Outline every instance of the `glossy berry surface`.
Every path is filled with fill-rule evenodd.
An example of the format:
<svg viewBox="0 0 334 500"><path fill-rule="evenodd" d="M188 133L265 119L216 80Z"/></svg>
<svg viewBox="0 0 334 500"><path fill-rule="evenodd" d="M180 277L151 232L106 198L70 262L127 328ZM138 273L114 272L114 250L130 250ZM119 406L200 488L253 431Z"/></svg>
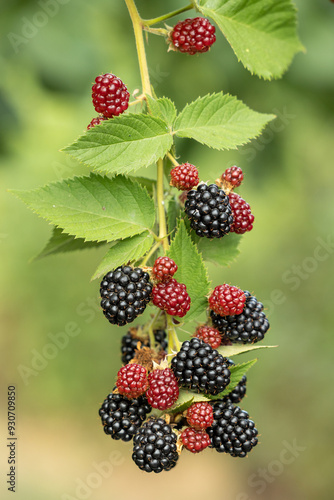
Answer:
<svg viewBox="0 0 334 500"><path fill-rule="evenodd" d="M192 427L197 430L203 430L207 428L213 424L213 412L211 403L202 402L193 403L188 409L186 416L188 424Z"/></svg>
<svg viewBox="0 0 334 500"><path fill-rule="evenodd" d="M200 184L196 190L189 190L185 204L185 212L190 221L190 225L195 231L198 236L210 238L220 238L229 232L233 221L232 212L228 197L222 189L215 184L208 185L204 184Z"/></svg>
<svg viewBox="0 0 334 500"><path fill-rule="evenodd" d="M230 371L228 368L227 359L225 358L210 346L201 340L193 337L191 340L183 342L180 350L172 360L171 367L178 381L181 386L194 391L215 395L223 391L230 381Z"/></svg>
<svg viewBox="0 0 334 500"><path fill-rule="evenodd" d="M103 116L109 118L120 115L122 113L127 109L130 95L122 80L110 73L109 73L96 77L94 85L92 87L92 98L94 107L97 112L103 114Z"/></svg>
<svg viewBox="0 0 334 500"><path fill-rule="evenodd" d="M158 282L162 282L169 281L173 276L176 272L178 268L175 262L170 258L166 256L158 257L155 262L152 269L152 275L154 279Z"/></svg>
<svg viewBox="0 0 334 500"><path fill-rule="evenodd" d="M247 291L245 291L246 300L244 308L240 315L227 316L223 317L212 311L210 313L213 325L218 329L223 336L228 338L233 343L254 343L263 339L265 334L269 328L269 322L263 310L263 304L259 301Z"/></svg>
<svg viewBox="0 0 334 500"><path fill-rule="evenodd" d="M106 120L108 119L104 117L95 117L97 118L93 118L87 127L87 131L88 130L92 128Z"/></svg>
<svg viewBox="0 0 334 500"><path fill-rule="evenodd" d="M229 184L234 187L239 187L244 178L243 173L241 168L236 166L233 166L227 169L226 169L222 176L222 179Z"/></svg>
<svg viewBox="0 0 334 500"><path fill-rule="evenodd" d="M227 283L222 285L216 286L209 298L209 306L211 310L222 316L233 315L237 315L242 313L246 299L245 293L237 287L228 285Z"/></svg>
<svg viewBox="0 0 334 500"><path fill-rule="evenodd" d="M153 287L152 296L152 300L154 305L167 312L167 314L174 316L183 317L189 311L191 299L187 292L186 285L178 283L174 278L165 283L160 283Z"/></svg>
<svg viewBox="0 0 334 500"><path fill-rule="evenodd" d="M122 337L121 344L121 349L122 363L125 364L129 363L134 357L137 349L141 349L143 347L151 347L149 337L148 335L143 338L138 338L134 332L129 331ZM162 350L163 351L167 351L166 331L162 330L154 330L155 343L158 348L158 351Z"/></svg>
<svg viewBox="0 0 334 500"><path fill-rule="evenodd" d="M136 398L140 396L145 393L148 388L148 384L147 371L144 367L138 364L134 363L132 364L128 364L123 367L118 371L116 385L119 393L126 397L130 399Z"/></svg>
<svg viewBox="0 0 334 500"><path fill-rule="evenodd" d="M191 427L187 427L181 434L180 439L185 448L193 453L197 453L210 446L211 442L209 435L204 431L198 431Z"/></svg>
<svg viewBox="0 0 334 500"><path fill-rule="evenodd" d="M171 426L166 423L162 418L151 417L148 421L144 423L135 436L133 440L133 450L132 459L140 469L146 472L153 472L158 473L171 470L177 463L179 456L177 450L177 436L172 430Z"/></svg>
<svg viewBox="0 0 334 500"><path fill-rule="evenodd" d="M148 377L149 383L149 388L146 394L148 402L152 407L161 410L169 409L177 401L179 394L179 389L177 381L173 372L169 367L164 369L156 369L151 372Z"/></svg>
<svg viewBox="0 0 334 500"><path fill-rule="evenodd" d="M230 231L239 234L243 234L248 231L251 231L253 228L254 217L251 211L250 205L242 198L238 194L234 193L230 193L229 196L230 205L232 210L233 218L233 222Z"/></svg>
<svg viewBox="0 0 334 500"><path fill-rule="evenodd" d="M199 174L197 168L193 165L189 163L184 163L173 168L170 173L171 177L170 185L180 190L185 191L190 190L195 187L199 184Z"/></svg>
<svg viewBox="0 0 334 500"><path fill-rule="evenodd" d="M149 274L140 268L133 268L129 266L121 266L116 269L106 274L101 282L100 288L101 304L104 314L110 323L122 326L133 321L139 315L143 313L151 298L152 290L152 285L149 280Z"/></svg>
<svg viewBox="0 0 334 500"><path fill-rule="evenodd" d="M178 51L192 55L199 53L207 52L212 45L216 40L215 31L215 27L210 23L208 19L201 17L191 18L178 22L173 29L170 36L172 44Z"/></svg>
<svg viewBox="0 0 334 500"><path fill-rule="evenodd" d="M215 349L221 345L221 336L220 332L216 329L215 328L204 325L199 327L198 327L194 335L194 337L195 337L202 340L206 343L210 345L213 349Z"/></svg>
<svg viewBox="0 0 334 500"><path fill-rule="evenodd" d="M249 419L248 413L237 406L229 403L218 402L213 405L214 423L207 431L211 439L212 447L221 453L227 453L234 457L245 457L258 442L257 436L258 432L253 421Z"/></svg>
<svg viewBox="0 0 334 500"><path fill-rule="evenodd" d="M147 414L151 411L151 407L148 404L145 396L130 400L120 394L110 393L104 401L99 410L99 414L104 428L104 432L116 440L130 441L141 425L146 418Z"/></svg>

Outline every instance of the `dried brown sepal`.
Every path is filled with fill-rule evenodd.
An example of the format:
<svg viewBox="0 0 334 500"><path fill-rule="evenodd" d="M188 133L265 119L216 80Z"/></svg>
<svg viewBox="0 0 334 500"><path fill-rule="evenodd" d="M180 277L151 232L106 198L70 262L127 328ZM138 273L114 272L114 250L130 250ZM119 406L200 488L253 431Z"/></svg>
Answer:
<svg viewBox="0 0 334 500"><path fill-rule="evenodd" d="M215 180L216 185L221 189L225 190L224 191L227 195L234 190L235 186L231 183L227 181L221 175L221 177Z"/></svg>

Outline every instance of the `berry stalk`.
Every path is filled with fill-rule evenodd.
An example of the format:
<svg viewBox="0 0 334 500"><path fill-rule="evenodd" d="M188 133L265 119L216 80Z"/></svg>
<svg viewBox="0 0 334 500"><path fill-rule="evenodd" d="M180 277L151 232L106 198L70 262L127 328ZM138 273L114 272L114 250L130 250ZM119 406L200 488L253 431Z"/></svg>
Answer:
<svg viewBox="0 0 334 500"><path fill-rule="evenodd" d="M194 7L192 3L190 3L190 4L184 7L166 14L155 18L142 20L145 26L151 26L158 23L171 18L189 10L193 9Z"/></svg>

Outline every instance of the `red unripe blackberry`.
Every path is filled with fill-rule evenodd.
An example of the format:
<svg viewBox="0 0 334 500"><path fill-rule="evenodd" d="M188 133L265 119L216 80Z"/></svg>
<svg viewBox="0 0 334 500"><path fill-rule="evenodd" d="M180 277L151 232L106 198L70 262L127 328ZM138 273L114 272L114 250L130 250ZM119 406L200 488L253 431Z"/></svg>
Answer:
<svg viewBox="0 0 334 500"><path fill-rule="evenodd" d="M128 364L124 366L118 371L116 384L119 393L128 398L133 399L138 397L145 393L148 388L148 384L147 371L144 367L138 364L134 363L132 364Z"/></svg>
<svg viewBox="0 0 334 500"><path fill-rule="evenodd" d="M108 119L104 117L96 117L94 118L93 118L87 127L87 131L88 130L92 128L106 120Z"/></svg>
<svg viewBox="0 0 334 500"><path fill-rule="evenodd" d="M195 428L187 427L181 434L180 438L185 448L193 453L197 453L201 451L211 445L211 441L209 436L204 430L200 431L193 429Z"/></svg>
<svg viewBox="0 0 334 500"><path fill-rule="evenodd" d="M110 393L104 401L99 410L99 414L104 428L104 432L112 438L116 440L130 441L144 421L151 408L148 404L145 396L130 400L120 394Z"/></svg>
<svg viewBox="0 0 334 500"><path fill-rule="evenodd" d="M149 388L146 394L147 400L152 407L161 410L169 409L177 401L179 394L179 389L177 381L173 372L169 367L164 369L156 369L151 372L148 377L149 384Z"/></svg>
<svg viewBox="0 0 334 500"><path fill-rule="evenodd" d="M202 402L193 403L188 409L186 416L188 424L192 427L197 430L203 430L211 426L213 422L213 412L211 403Z"/></svg>
<svg viewBox="0 0 334 500"><path fill-rule="evenodd" d="M263 304L259 301L247 291L244 291L246 298L245 306L241 314L237 315L223 317L217 314L213 311L210 312L211 319L214 327L218 329L223 336L228 338L233 343L254 343L263 339L265 334L269 328L269 322L263 310Z"/></svg>
<svg viewBox="0 0 334 500"><path fill-rule="evenodd" d="M208 19L201 17L195 17L197 18L187 19L183 21L179 21L174 27L171 33L170 38L173 45L178 51L192 55L199 53L207 52L211 46L216 40L215 31L215 27L210 23Z"/></svg>
<svg viewBox="0 0 334 500"><path fill-rule="evenodd" d="M214 349L215 349L221 345L221 336L220 332L216 329L215 328L204 325L199 327L198 327L194 335L193 336L204 341L204 342L208 344Z"/></svg>
<svg viewBox="0 0 334 500"><path fill-rule="evenodd" d="M208 185L204 184L200 184L196 190L190 190L187 195L187 199L185 203L185 211L190 221L191 228L194 229L198 236L210 238L221 238L230 231L230 227L233 222L232 212L228 197L222 189L215 184Z"/></svg>
<svg viewBox="0 0 334 500"><path fill-rule="evenodd" d="M243 179L243 173L241 168L236 166L229 167L231 168L226 169L221 178L234 187L236 187L240 186Z"/></svg>
<svg viewBox="0 0 334 500"><path fill-rule="evenodd" d="M183 191L187 191L197 186L199 182L199 174L197 168L193 165L189 163L184 163L173 168L170 173L171 177L170 185L179 189Z"/></svg>
<svg viewBox="0 0 334 500"><path fill-rule="evenodd" d="M216 286L209 298L209 306L211 310L212 310L221 316L233 315L237 315L242 313L246 299L245 293L237 287L228 285L227 283L222 285Z"/></svg>
<svg viewBox="0 0 334 500"><path fill-rule="evenodd" d="M245 457L258 442L257 436L258 432L253 421L249 419L249 416L247 412L232 404L219 401L213 405L214 423L207 431L211 439L211 446L221 453L225 452L234 457Z"/></svg>
<svg viewBox="0 0 334 500"><path fill-rule="evenodd" d="M121 266L116 269L106 274L101 282L100 289L101 301L101 305L104 314L110 323L122 326L133 321L139 315L143 313L151 298L152 289L152 285L149 280L149 274L140 268L133 268L130 266Z"/></svg>
<svg viewBox="0 0 334 500"><path fill-rule="evenodd" d="M232 210L233 218L233 222L230 231L239 234L243 234L248 231L251 231L253 227L254 217L251 211L250 205L242 198L238 194L234 193L230 193L229 196L230 205Z"/></svg>
<svg viewBox="0 0 334 500"><path fill-rule="evenodd" d="M177 463L179 456L177 449L177 437L170 425L166 423L164 419L160 418L150 417L138 430L133 440L134 445L133 450L132 459L140 469L146 472L152 472L159 473L163 471L171 470Z"/></svg>
<svg viewBox="0 0 334 500"><path fill-rule="evenodd" d="M97 77L96 76L95 83L92 87L92 98L94 107L97 112L103 114L103 116L109 118L120 115L122 113L127 109L130 95L122 80L112 74L108 73Z"/></svg>
<svg viewBox="0 0 334 500"><path fill-rule="evenodd" d="M230 382L230 371L228 368L227 359L225 358L210 346L201 340L193 337L191 340L183 342L180 350L172 360L171 367L178 381L179 385L186 388L194 391L216 395L223 391L227 387Z"/></svg>
<svg viewBox="0 0 334 500"><path fill-rule="evenodd" d="M121 344L122 363L125 364L129 363L134 357L137 349L141 349L143 346L150 347L154 348L156 346L150 346L150 340L148 335L143 338L141 336L140 340L132 331L128 331L127 334L122 337ZM154 330L155 343L156 343L160 350L167 351L167 347L168 345L166 339L166 331L162 330Z"/></svg>
<svg viewBox="0 0 334 500"><path fill-rule="evenodd" d="M240 402L244 397L246 393L246 385L247 379L246 375L243 375L242 379L240 381L237 385L230 393L223 397L222 401L224 402L231 403L235 404ZM228 359L228 366L233 366L235 363L230 359Z"/></svg>
<svg viewBox="0 0 334 500"><path fill-rule="evenodd" d="M168 315L182 317L189 311L191 299L187 292L186 285L178 283L174 278L165 283L160 283L153 287L152 294L152 300L154 305L167 312Z"/></svg>
<svg viewBox="0 0 334 500"><path fill-rule="evenodd" d="M165 256L157 258L152 269L152 275L154 279L158 282L162 282L169 281L173 276L176 272L178 268L174 261L170 257Z"/></svg>

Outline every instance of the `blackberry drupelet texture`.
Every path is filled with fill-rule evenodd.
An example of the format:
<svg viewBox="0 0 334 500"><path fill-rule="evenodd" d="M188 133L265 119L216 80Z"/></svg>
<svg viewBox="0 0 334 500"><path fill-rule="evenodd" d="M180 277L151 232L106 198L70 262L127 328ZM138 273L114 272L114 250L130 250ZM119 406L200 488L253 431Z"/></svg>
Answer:
<svg viewBox="0 0 334 500"><path fill-rule="evenodd" d="M161 410L169 409L177 400L179 395L179 389L177 381L173 372L169 367L164 369L154 369L148 376L149 384L149 388L146 394L147 400L152 407Z"/></svg>
<svg viewBox="0 0 334 500"><path fill-rule="evenodd" d="M243 173L241 168L236 166L233 166L227 169L226 169L222 176L222 180L231 185L232 188L239 187L244 177L243 178Z"/></svg>
<svg viewBox="0 0 334 500"><path fill-rule="evenodd" d="M257 301L256 297L252 296L249 291L245 291L246 299L245 305L242 313L238 315L228 316L222 317L211 310L210 314L214 327L220 331L222 335L226 337L234 343L254 343L263 339L265 334L269 328L269 322L263 310L263 304Z"/></svg>
<svg viewBox="0 0 334 500"><path fill-rule="evenodd" d="M175 262L170 258L166 256L162 256L157 258L153 266L152 271L152 277L158 282L165 282L170 280L176 272L178 268Z"/></svg>
<svg viewBox="0 0 334 500"><path fill-rule="evenodd" d="M176 24L171 32L170 39L173 45L178 51L192 55L199 53L207 52L211 46L216 40L215 31L215 27L210 23L208 19L201 17L197 17L195 18L189 18Z"/></svg>
<svg viewBox="0 0 334 500"><path fill-rule="evenodd" d="M200 431L190 427L187 427L181 434L180 439L185 448L193 453L197 453L210 446L211 442L209 435L204 430Z"/></svg>
<svg viewBox="0 0 334 500"><path fill-rule="evenodd" d="M214 424L206 430L211 439L211 446L221 453L228 453L234 457L245 457L258 442L257 436L258 432L253 421L249 419L249 416L247 412L232 404L219 401L213 404Z"/></svg>
<svg viewBox="0 0 334 500"><path fill-rule="evenodd" d="M173 168L170 173L171 177L170 185L182 191L186 191L190 190L198 185L199 181L199 174L197 168L193 165L189 163L184 163Z"/></svg>
<svg viewBox="0 0 334 500"><path fill-rule="evenodd" d="M215 395L223 391L230 381L230 371L228 368L227 359L225 358L210 346L201 340L193 337L191 340L183 342L180 350L172 360L171 367L177 379L180 386L199 392Z"/></svg>
<svg viewBox="0 0 334 500"><path fill-rule="evenodd" d="M138 397L144 394L148 388L148 374L146 368L136 363L132 363L124 366L118 371L116 385L119 392L121 394L129 399L133 399Z"/></svg>
<svg viewBox="0 0 334 500"><path fill-rule="evenodd" d="M148 421L144 423L135 436L132 443L134 444L132 458L138 467L145 472L153 472L157 473L170 470L176 465L179 457L177 450L177 437L170 425L167 424L164 419L160 418L151 417Z"/></svg>
<svg viewBox="0 0 334 500"><path fill-rule="evenodd" d="M145 338L140 337L139 339L134 332L128 330L127 334L122 337L121 343L121 347L122 363L125 364L129 363L134 357L138 348L147 347L151 347L149 338L148 334ZM167 336L166 331L162 330L154 330L154 335L157 346L163 351L167 351Z"/></svg>
<svg viewBox="0 0 334 500"><path fill-rule="evenodd" d="M203 430L207 428L212 425L213 421L213 411L211 403L201 402L196 402L191 405L188 409L186 415L187 421L190 426L197 430Z"/></svg>
<svg viewBox="0 0 334 500"><path fill-rule="evenodd" d="M97 77L96 77L94 85L92 87L92 98L94 107L97 112L103 114L103 116L109 118L120 115L127 109L130 95L126 87L121 79L112 74L108 73Z"/></svg>
<svg viewBox="0 0 334 500"><path fill-rule="evenodd" d="M152 301L154 305L167 312L168 315L182 317L189 311L191 300L187 292L186 285L179 283L173 278L166 282L160 283L153 287L152 294Z"/></svg>
<svg viewBox="0 0 334 500"><path fill-rule="evenodd" d="M146 418L147 414L152 410L145 396L130 400L127 398L119 394L110 393L104 401L100 408L99 413L106 434L117 440L130 441L141 425Z"/></svg>
<svg viewBox="0 0 334 500"><path fill-rule="evenodd" d="M206 325L202 325L197 328L195 333L193 336L204 341L204 342L208 344L214 349L215 349L221 345L221 336L220 332L216 329L212 327Z"/></svg>
<svg viewBox="0 0 334 500"><path fill-rule="evenodd" d="M229 284L224 284L215 287L209 298L209 306L213 311L222 316L233 315L237 315L242 313L245 303L246 297L243 291L237 287L228 285Z"/></svg>
<svg viewBox="0 0 334 500"><path fill-rule="evenodd" d="M149 280L149 274L140 268L133 268L129 266L121 266L105 275L101 283L100 289L101 299L101 306L106 317L110 323L122 326L133 321L138 316L143 313L151 298L152 290L152 285Z"/></svg>
<svg viewBox="0 0 334 500"><path fill-rule="evenodd" d="M246 393L246 385L247 379L246 375L243 375L242 379L240 381L237 385L228 395L224 396L222 400L223 402L236 404L240 402L244 397ZM230 359L228 359L228 365L229 367L234 365L235 363Z"/></svg>
<svg viewBox="0 0 334 500"><path fill-rule="evenodd" d="M250 206L242 197L235 193L231 193L227 196L229 196L230 205L232 210L233 218L233 223L231 226L231 232L235 232L237 234L243 234L248 231L251 231L253 228L254 217L251 211Z"/></svg>
<svg viewBox="0 0 334 500"><path fill-rule="evenodd" d="M185 204L185 212L190 221L190 225L195 231L198 236L210 238L220 238L229 233L233 220L231 207L229 202L229 198L222 189L215 184L208 185L206 184L200 184L196 190L189 190Z"/></svg>
<svg viewBox="0 0 334 500"><path fill-rule="evenodd" d="M88 130L108 119L105 117L95 117L97 118L93 118L87 127L87 131Z"/></svg>

